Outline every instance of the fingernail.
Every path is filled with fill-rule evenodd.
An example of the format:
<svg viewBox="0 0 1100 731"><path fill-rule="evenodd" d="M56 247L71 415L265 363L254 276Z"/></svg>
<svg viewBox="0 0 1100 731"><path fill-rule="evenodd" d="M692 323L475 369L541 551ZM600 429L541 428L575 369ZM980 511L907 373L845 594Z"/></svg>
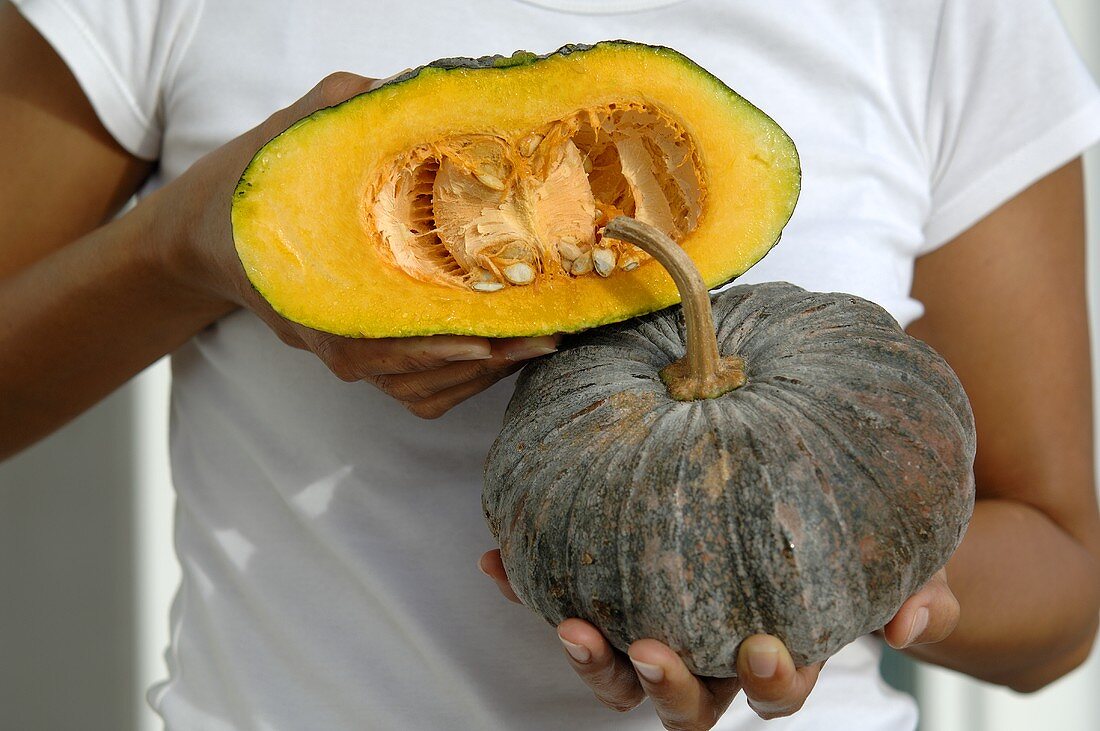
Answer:
<svg viewBox="0 0 1100 731"><path fill-rule="evenodd" d="M559 635L559 640L561 641L567 652L576 662L584 664L589 662L591 658L591 652L584 646L567 641Z"/></svg>
<svg viewBox="0 0 1100 731"><path fill-rule="evenodd" d="M519 361L534 358L556 352L557 348L553 346L532 344L524 344L520 345L515 345L504 349L503 354L506 360L513 361Z"/></svg>
<svg viewBox="0 0 1100 731"><path fill-rule="evenodd" d="M477 567L481 573L492 578L490 574L486 570L483 566L482 562L483 558L479 558L477 562Z"/></svg>
<svg viewBox="0 0 1100 731"><path fill-rule="evenodd" d="M473 347L454 351L444 357L444 360L454 362L461 361L484 360L492 357L491 350L487 348L476 348Z"/></svg>
<svg viewBox="0 0 1100 731"><path fill-rule="evenodd" d="M664 680L664 670L659 666L638 661L631 658L631 661L638 675L650 683L656 684Z"/></svg>
<svg viewBox="0 0 1100 731"><path fill-rule="evenodd" d="M906 647L915 642L928 626L929 620L929 610L925 607L921 607L916 611L906 640L902 647Z"/></svg>
<svg viewBox="0 0 1100 731"><path fill-rule="evenodd" d="M750 670L755 677L762 679L769 679L775 675L777 668L779 656L778 650L774 649L750 649L748 657L748 662Z"/></svg>

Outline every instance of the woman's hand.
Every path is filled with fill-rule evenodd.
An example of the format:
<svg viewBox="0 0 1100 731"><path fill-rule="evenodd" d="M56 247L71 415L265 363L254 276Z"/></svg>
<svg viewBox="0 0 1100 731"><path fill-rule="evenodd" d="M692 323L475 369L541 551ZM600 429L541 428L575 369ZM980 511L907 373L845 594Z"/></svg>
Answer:
<svg viewBox="0 0 1100 731"><path fill-rule="evenodd" d="M348 73L336 73L329 76L292 105L275 113L260 125L204 157L178 179L143 202L161 225L178 234L170 236L160 258L181 285L203 296L253 310L285 344L315 353L340 380L369 382L397 400L418 416L432 419L521 367L525 359L555 351L557 339L550 337L500 339L446 335L404 338L360 339L337 336L300 326L278 315L252 288L236 255L232 239L229 201L242 170L261 146L300 119L321 108L337 104L380 84L377 80Z"/></svg>
<svg viewBox="0 0 1100 731"><path fill-rule="evenodd" d="M0 8L0 137L9 143L0 147L0 167L11 181L34 181L34 185L12 185L0 199L0 311L5 314L0 341L0 460L20 450L83 412L154 361L175 350L220 317L241 306L251 309L285 342L317 354L340 378L369 381L423 417L435 417L519 367L521 360L553 350L554 338L499 340L450 336L384 340L362 340L336 337L296 325L278 316L252 289L234 250L230 218L232 190L251 157L263 144L302 117L372 88L374 80L348 74L332 74L301 99L199 160L180 177L145 198L125 215L115 216L155 167L124 150L98 120L95 110L58 54L9 3ZM41 190L63 191L65 195L41 196Z"/></svg>
<svg viewBox="0 0 1100 731"><path fill-rule="evenodd" d="M625 655L611 647L594 626L580 619L567 619L558 626L558 634L570 664L603 704L617 711L630 711L648 696L666 728L704 731L713 727L740 690L744 690L748 704L761 718L768 719L791 715L802 707L815 684L824 661L797 669L780 639L767 635L755 635L744 640L738 651L736 678L709 678L692 675L673 650L651 638L633 642ZM899 648L918 643L937 642L951 632L958 619L959 607L946 583L946 573L941 570L919 591L906 601L882 632L890 644ZM498 550L491 550L480 557L479 568L495 581L502 594L511 601L520 603L509 582Z"/></svg>
<svg viewBox="0 0 1100 731"><path fill-rule="evenodd" d="M942 568L917 592L903 603L893 617L878 634L884 638L891 647L899 650L915 645L936 643L944 639L955 629L960 617L960 605L948 585L946 569Z"/></svg>

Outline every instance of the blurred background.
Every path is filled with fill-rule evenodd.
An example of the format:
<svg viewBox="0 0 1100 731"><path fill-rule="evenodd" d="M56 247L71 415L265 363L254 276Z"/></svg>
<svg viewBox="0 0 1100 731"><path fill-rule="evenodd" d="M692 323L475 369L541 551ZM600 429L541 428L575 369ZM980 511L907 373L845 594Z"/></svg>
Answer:
<svg viewBox="0 0 1100 731"><path fill-rule="evenodd" d="M158 731L163 727L144 701L144 689L167 673L161 656L168 641L168 611L179 576L171 541L173 502L167 456L167 366L163 361L54 436L0 465L0 729L26 731ZM883 663L887 680L917 696L922 712L922 731L1031 731L1035 729L1098 731L1100 723L1100 649L1084 667L1037 694L1022 695L974 681L953 672L914 663L890 651ZM1093 330L1094 382L1100 383L1100 151L1092 150L1086 160L1090 217L1089 276ZM1063 16L1095 78L1100 78L1100 3L1095 0L1057 0Z"/></svg>

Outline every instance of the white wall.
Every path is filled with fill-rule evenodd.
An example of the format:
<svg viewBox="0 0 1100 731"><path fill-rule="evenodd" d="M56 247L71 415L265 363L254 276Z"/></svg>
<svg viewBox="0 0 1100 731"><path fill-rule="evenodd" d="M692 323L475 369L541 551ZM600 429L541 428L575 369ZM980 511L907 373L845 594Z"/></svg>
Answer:
<svg viewBox="0 0 1100 731"><path fill-rule="evenodd" d="M134 682L132 657L137 640L131 631L133 578L129 558L134 552L130 528L132 478L129 467L135 454L130 434L134 389L129 387L119 391L55 434L0 465L0 728L4 731L46 731L76 729L83 731L126 731L132 727L131 689Z"/></svg>

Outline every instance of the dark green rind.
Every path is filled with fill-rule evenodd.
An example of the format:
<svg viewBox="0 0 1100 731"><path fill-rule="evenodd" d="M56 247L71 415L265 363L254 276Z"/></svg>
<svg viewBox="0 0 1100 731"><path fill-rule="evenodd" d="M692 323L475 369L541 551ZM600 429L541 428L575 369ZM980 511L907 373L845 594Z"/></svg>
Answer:
<svg viewBox="0 0 1100 731"><path fill-rule="evenodd" d="M684 325L680 307L574 337L560 352L525 367L486 465L482 506L514 588L527 606L555 625L570 616L591 621L620 651L645 636L667 643L697 675L734 676L737 647L749 634L770 633L783 640L798 666L825 659L859 636L884 626L903 602L949 559L962 537L973 509L975 433L970 405L954 372L929 346L907 335L881 307L851 295L813 293L785 283L735 286L712 298L720 351L745 358L747 384L714 400L682 402L671 399L657 373L684 353Z"/></svg>
<svg viewBox="0 0 1100 731"><path fill-rule="evenodd" d="M644 50L672 58L707 78L735 102L768 121L777 133L786 139L794 156L797 185L790 213L780 227L780 232L789 221L801 192L801 171L797 148L785 130L768 115L739 94L710 72L680 52L665 46L646 44L621 39L604 41L593 44L567 44L550 53L539 55L523 50L517 50L511 56L495 55L476 57L455 57L439 59L397 75L383 85L334 105L322 108L298 121L271 139L255 153L242 173L234 190L233 201L246 197L253 184L249 177L258 161L276 141L300 127L318 121L357 99L368 96L382 89L413 82L424 73L477 70L491 72L531 65L554 56L581 53L608 45L615 45ZM405 331L395 331L394 337L409 337L436 334L475 335L487 337L514 336L514 333L498 333L481 330L433 329L427 330L412 329ZM661 307L643 307L626 314L618 314L585 325L584 329L591 329L649 314ZM764 253L747 267L707 284L715 288L731 283L766 256L781 239L781 232ZM292 320L308 327L348 337L363 337L361 332L336 330L299 319ZM290 318L248 277L251 287L281 316ZM557 330L532 330L526 335L533 336L556 334Z"/></svg>

